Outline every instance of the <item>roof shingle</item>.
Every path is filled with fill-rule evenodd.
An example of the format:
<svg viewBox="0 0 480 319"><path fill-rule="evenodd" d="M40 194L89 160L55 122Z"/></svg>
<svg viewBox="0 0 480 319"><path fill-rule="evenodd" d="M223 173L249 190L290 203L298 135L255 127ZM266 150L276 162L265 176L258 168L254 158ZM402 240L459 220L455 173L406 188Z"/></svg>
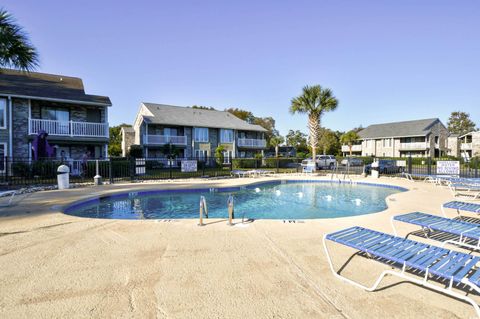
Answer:
<svg viewBox="0 0 480 319"><path fill-rule="evenodd" d="M429 128L438 121L441 121L437 118L430 118L432 119L427 119L408 121L379 124L371 125L357 133L362 139L373 138L401 137L412 136L426 136L429 132Z"/></svg>
<svg viewBox="0 0 480 319"><path fill-rule="evenodd" d="M58 75L33 72L24 72L7 69L2 69L0 72L0 94L4 95L21 96L36 98L42 98L58 100L74 101L80 103L85 103L97 105L104 105L111 106L110 97L85 94L83 83L80 78Z"/></svg>
<svg viewBox="0 0 480 319"><path fill-rule="evenodd" d="M143 115L144 119L150 123L159 124L184 126L199 127L220 128L266 132L267 130L258 125L250 124L242 120L230 113L225 111L199 109L187 107L175 106L161 104L147 103L144 102L143 104L153 116L149 116Z"/></svg>

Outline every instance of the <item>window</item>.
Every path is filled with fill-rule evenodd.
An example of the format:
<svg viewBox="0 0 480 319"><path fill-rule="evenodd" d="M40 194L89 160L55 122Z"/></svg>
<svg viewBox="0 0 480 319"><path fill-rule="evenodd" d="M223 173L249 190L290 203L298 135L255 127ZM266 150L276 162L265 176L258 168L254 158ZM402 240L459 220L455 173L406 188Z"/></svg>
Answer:
<svg viewBox="0 0 480 319"><path fill-rule="evenodd" d="M7 100L3 98L1 98L0 101L0 128L6 128L6 114L7 104Z"/></svg>
<svg viewBox="0 0 480 319"><path fill-rule="evenodd" d="M0 143L0 172L5 172L5 164L6 148L6 144L4 143Z"/></svg>
<svg viewBox="0 0 480 319"><path fill-rule="evenodd" d="M194 141L197 142L208 142L209 137L208 136L208 128L194 128Z"/></svg>
<svg viewBox="0 0 480 319"><path fill-rule="evenodd" d="M220 129L220 143L233 143L233 130L229 129Z"/></svg>
<svg viewBox="0 0 480 319"><path fill-rule="evenodd" d="M164 134L162 135L169 136L178 136L178 133L176 128L164 128L163 132Z"/></svg>
<svg viewBox="0 0 480 319"><path fill-rule="evenodd" d="M198 159L202 159L202 160L206 159L208 155L208 151L206 150L195 150L195 157Z"/></svg>
<svg viewBox="0 0 480 319"><path fill-rule="evenodd" d="M41 115L42 119L53 120L65 122L67 122L70 120L69 115L69 111L66 109L58 109L50 107L42 107L41 111Z"/></svg>
<svg viewBox="0 0 480 319"><path fill-rule="evenodd" d="M232 151L225 151L223 152L224 158L224 159L223 163L226 164L230 164L230 161L232 157Z"/></svg>

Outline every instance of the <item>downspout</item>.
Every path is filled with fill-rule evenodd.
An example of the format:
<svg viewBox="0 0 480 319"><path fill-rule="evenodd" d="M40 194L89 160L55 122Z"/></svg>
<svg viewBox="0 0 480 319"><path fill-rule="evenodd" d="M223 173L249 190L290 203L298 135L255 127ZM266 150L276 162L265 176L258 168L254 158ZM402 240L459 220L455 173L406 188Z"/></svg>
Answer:
<svg viewBox="0 0 480 319"><path fill-rule="evenodd" d="M104 123L106 123L106 129L105 127L106 132L105 133L107 137L108 141L104 146L104 158L108 158L108 146L110 141L109 138L109 130L108 113L108 107L105 107L104 118Z"/></svg>
<svg viewBox="0 0 480 319"><path fill-rule="evenodd" d="M13 155L13 120L12 105L12 101L11 96L8 96L9 114L9 151L8 151L10 159Z"/></svg>

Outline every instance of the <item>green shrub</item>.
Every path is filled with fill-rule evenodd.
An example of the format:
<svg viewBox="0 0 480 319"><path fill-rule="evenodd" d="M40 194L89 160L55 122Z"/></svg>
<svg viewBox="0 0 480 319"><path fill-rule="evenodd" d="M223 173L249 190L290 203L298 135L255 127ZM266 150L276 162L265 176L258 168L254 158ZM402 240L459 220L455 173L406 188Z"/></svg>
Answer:
<svg viewBox="0 0 480 319"><path fill-rule="evenodd" d="M248 158L250 159L242 158L235 158L237 159L232 159L232 165L233 169L252 168L257 168L261 167L261 163L262 161L258 159L254 159Z"/></svg>
<svg viewBox="0 0 480 319"><path fill-rule="evenodd" d="M12 165L12 172L14 176L18 176L27 177L31 176L31 164L27 163L18 162L14 162Z"/></svg>
<svg viewBox="0 0 480 319"><path fill-rule="evenodd" d="M277 160L278 162L278 167L281 168L288 168L290 164L295 163L300 163L301 161L301 159L293 158L269 158L265 160L265 166L268 168L276 168L277 166Z"/></svg>
<svg viewBox="0 0 480 319"><path fill-rule="evenodd" d="M135 158L142 158L143 156L143 150L141 146L139 145L131 145L129 151L129 156Z"/></svg>

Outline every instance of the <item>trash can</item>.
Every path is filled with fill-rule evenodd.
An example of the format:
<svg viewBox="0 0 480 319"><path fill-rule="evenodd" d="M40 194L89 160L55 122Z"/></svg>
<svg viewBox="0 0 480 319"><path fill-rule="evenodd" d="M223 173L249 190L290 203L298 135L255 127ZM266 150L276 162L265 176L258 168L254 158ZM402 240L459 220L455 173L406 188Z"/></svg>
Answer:
<svg viewBox="0 0 480 319"><path fill-rule="evenodd" d="M58 188L59 190L64 189L68 189L69 187L69 176L70 170L68 166L64 165L60 165L57 170L57 178Z"/></svg>

